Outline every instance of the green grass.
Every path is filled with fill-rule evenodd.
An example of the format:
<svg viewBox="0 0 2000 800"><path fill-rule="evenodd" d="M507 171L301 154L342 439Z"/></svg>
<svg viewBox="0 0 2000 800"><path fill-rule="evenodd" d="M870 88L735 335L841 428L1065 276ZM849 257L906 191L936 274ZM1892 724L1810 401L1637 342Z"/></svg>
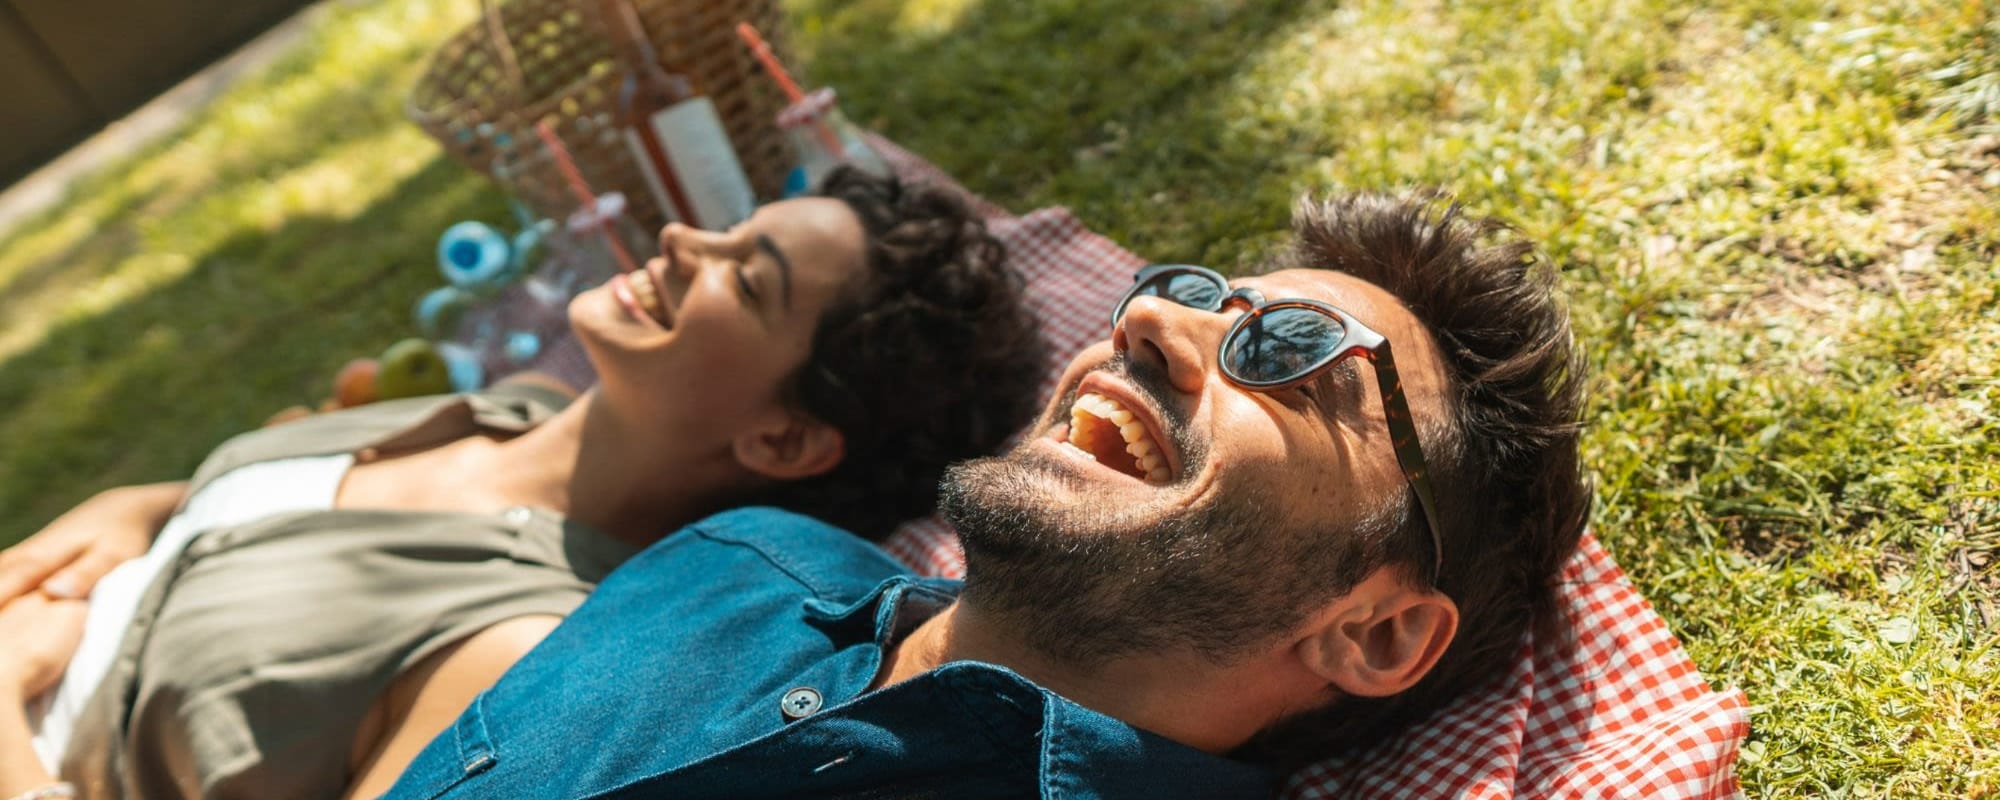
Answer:
<svg viewBox="0 0 2000 800"><path fill-rule="evenodd" d="M1756 707L1739 771L1750 794L1774 797L1965 797L2000 791L2000 572L2000 445L1995 445L2000 339L2000 11L1990 1L1568 0L1547 3L1242 0L792 0L797 45L813 79L840 86L847 109L1012 209L1061 204L1145 257L1240 267L1277 243L1299 190L1436 183L1517 226L1563 266L1597 376L1586 449L1600 488L1596 530L1716 685L1742 688ZM439 229L460 217L502 218L498 199L400 120L399 105L425 50L465 20L469 5L378 0L334 4L299 52L216 104L179 135L85 182L66 206L0 242L0 542L12 540L104 485L183 476L214 442L280 407L322 395L336 365L407 334L407 303L435 280L427 253Z"/></svg>

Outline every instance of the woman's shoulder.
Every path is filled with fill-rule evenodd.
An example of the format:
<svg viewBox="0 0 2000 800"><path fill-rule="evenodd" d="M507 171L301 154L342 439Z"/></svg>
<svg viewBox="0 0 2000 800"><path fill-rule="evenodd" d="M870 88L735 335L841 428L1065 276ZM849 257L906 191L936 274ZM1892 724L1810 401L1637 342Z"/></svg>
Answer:
<svg viewBox="0 0 2000 800"><path fill-rule="evenodd" d="M239 434L226 440L212 451L197 469L190 483L190 493L197 491L210 481L236 468L253 463L284 458L333 454L357 450L406 427L452 399L449 395L383 402L308 417Z"/></svg>

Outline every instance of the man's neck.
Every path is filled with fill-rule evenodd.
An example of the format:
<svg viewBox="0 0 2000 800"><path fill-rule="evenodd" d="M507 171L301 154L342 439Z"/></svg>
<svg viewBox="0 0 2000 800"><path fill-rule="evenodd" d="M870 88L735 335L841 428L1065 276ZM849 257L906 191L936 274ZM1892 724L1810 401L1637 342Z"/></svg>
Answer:
<svg viewBox="0 0 2000 800"><path fill-rule="evenodd" d="M1201 750L1219 754L1232 750L1275 719L1302 709L1296 701L1303 676L1287 672L1274 681L1272 667L1284 667L1281 654L1218 668L1191 653L1121 657L1091 669L1078 669L1030 648L1003 621L992 619L961 601L954 603L918 627L885 656L884 665L872 688L891 686L953 661L976 661L1002 666L1080 705Z"/></svg>

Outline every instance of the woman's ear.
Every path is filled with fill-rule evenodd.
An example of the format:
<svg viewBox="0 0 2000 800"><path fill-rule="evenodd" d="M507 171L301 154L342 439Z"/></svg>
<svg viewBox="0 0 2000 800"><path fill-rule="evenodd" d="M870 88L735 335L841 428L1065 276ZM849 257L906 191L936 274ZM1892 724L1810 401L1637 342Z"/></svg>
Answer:
<svg viewBox="0 0 2000 800"><path fill-rule="evenodd" d="M1372 697L1390 696L1409 689L1431 670L1453 639L1458 621L1456 604L1440 592L1413 588L1392 568L1379 569L1343 597L1334 601L1299 641L1296 652L1305 667L1345 694Z"/></svg>
<svg viewBox="0 0 2000 800"><path fill-rule="evenodd" d="M773 417L770 422L756 426L736 437L732 449L738 462L753 473L778 481L798 480L829 472L844 458L844 437L838 429L801 412L789 410Z"/></svg>

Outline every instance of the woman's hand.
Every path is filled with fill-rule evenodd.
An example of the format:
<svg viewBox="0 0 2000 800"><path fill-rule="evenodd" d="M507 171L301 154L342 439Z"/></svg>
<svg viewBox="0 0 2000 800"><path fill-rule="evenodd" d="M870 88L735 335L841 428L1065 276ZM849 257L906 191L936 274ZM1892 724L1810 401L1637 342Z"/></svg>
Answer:
<svg viewBox="0 0 2000 800"><path fill-rule="evenodd" d="M54 784L55 780L44 768L33 746L30 724L25 714L26 702L58 682L81 639L87 612L86 601L54 598L33 591L0 604L0 796L11 797Z"/></svg>
<svg viewBox="0 0 2000 800"><path fill-rule="evenodd" d="M87 596L98 580L118 564L145 553L156 534L185 494L185 482L116 488L99 494L52 522L41 531L18 544L0 552L0 604L6 604L39 588L55 598L81 598Z"/></svg>
<svg viewBox="0 0 2000 800"><path fill-rule="evenodd" d="M56 684L81 640L88 606L86 601L52 598L31 591L0 606L0 642L7 643L0 651L0 702L21 703Z"/></svg>

